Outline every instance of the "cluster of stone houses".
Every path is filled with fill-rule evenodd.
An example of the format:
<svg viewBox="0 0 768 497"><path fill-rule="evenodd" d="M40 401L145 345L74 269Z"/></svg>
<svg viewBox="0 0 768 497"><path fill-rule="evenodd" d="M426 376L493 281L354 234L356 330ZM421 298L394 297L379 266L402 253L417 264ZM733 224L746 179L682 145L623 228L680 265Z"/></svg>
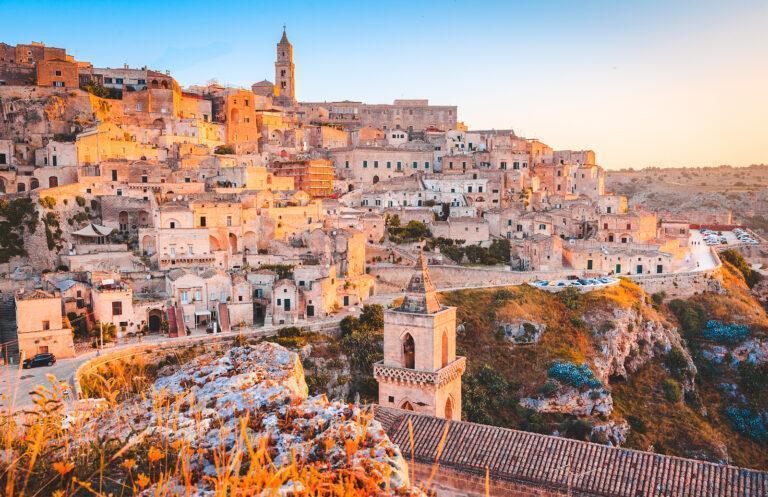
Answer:
<svg viewBox="0 0 768 497"><path fill-rule="evenodd" d="M296 95L292 46L285 32L276 47L275 82L264 80L247 89L212 84L183 88L166 72L142 68L97 68L68 56L65 50L37 44L0 47L0 192L8 198L50 199L40 214L58 216L61 234L51 249L32 237L28 257L14 257L2 266L7 273L45 269L52 272L15 299L20 341L27 356L48 348L66 356L68 344L46 344L42 337L63 336L68 316L77 315L89 323L113 324L118 336L163 331L172 335L267 325L294 325L328 317L342 309L357 306L376 291L366 266L393 250L387 236L386 219L425 222L433 236L488 248L495 239L509 239L511 270L546 272L568 269L597 274L665 274L687 256L688 225L661 223L655 214L629 208L626 198L605 191L605 174L591 150L558 150L509 130L471 130L458 119L456 106L431 105L427 100L397 100L390 104L351 102L298 102ZM31 305L51 307L48 323L27 321L20 315ZM421 244L396 249L413 261Z"/></svg>

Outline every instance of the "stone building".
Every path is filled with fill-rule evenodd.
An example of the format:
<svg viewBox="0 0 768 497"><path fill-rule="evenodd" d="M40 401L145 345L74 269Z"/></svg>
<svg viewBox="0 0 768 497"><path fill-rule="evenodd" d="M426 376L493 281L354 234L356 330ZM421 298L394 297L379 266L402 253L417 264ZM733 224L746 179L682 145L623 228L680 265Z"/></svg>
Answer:
<svg viewBox="0 0 768 497"><path fill-rule="evenodd" d="M19 349L25 359L30 358L39 353L53 353L58 359L74 357L73 335L72 330L64 325L62 313L62 301L59 295L41 290L19 291L15 296L17 329Z"/></svg>
<svg viewBox="0 0 768 497"><path fill-rule="evenodd" d="M334 170L333 163L327 159L318 158L312 159L279 160L272 162L267 169L276 177L293 177L295 188L305 192L314 198L320 198L329 196L333 191Z"/></svg>
<svg viewBox="0 0 768 497"><path fill-rule="evenodd" d="M409 131L423 131L429 128L433 128L445 131L455 129L457 122L457 106L441 106L429 105L428 99L421 99L403 100L395 100L392 104L367 104L360 102L347 101L331 102L303 102L299 105L312 120L340 125L347 129L352 130L367 126L382 130L401 129ZM317 111L322 108L325 112Z"/></svg>
<svg viewBox="0 0 768 497"><path fill-rule="evenodd" d="M456 308L443 306L439 301L422 253L417 263L417 270L408 284L403 302L399 307L385 311L384 318L384 359L374 365L374 374L379 384L379 406L394 407L453 420L461 420L461 378L466 366L465 357L456 356Z"/></svg>

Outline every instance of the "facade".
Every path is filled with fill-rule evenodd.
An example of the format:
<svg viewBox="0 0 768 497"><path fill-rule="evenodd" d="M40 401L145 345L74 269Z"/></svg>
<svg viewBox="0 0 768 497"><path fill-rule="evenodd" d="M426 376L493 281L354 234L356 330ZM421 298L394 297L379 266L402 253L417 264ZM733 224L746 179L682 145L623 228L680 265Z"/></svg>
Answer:
<svg viewBox="0 0 768 497"><path fill-rule="evenodd" d="M294 184L296 189L307 192L312 198L320 198L329 196L333 191L334 169L332 162L327 159L298 159L296 160L279 160L271 163L268 169L275 177L290 177L294 179Z"/></svg>
<svg viewBox="0 0 768 497"><path fill-rule="evenodd" d="M26 360L40 353L52 353L59 359L74 357L73 334L69 326L64 325L62 313L62 301L60 295L40 290L33 290L28 292L20 291L15 296L17 326L19 349Z"/></svg>
<svg viewBox="0 0 768 497"><path fill-rule="evenodd" d="M411 277L403 303L399 307L385 311L384 320L384 359L374 365L374 374L379 384L379 405L413 411L422 414L457 420L461 420L461 378L466 366L466 358L456 356L456 308L440 305L424 257L420 254L415 274Z"/></svg>
<svg viewBox="0 0 768 497"><path fill-rule="evenodd" d="M368 126L382 130L391 130L424 131L428 129L450 130L455 129L457 122L457 106L440 106L430 105L427 99L404 100L396 100L391 104L367 104L360 102L349 101L327 102L312 102L298 104L313 121L338 124L347 129L353 130Z"/></svg>

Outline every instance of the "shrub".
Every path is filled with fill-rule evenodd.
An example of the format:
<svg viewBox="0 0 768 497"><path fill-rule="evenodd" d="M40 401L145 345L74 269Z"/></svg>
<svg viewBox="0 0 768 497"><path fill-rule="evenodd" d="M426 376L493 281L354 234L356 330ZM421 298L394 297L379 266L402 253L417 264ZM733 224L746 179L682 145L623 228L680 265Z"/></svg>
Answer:
<svg viewBox="0 0 768 497"><path fill-rule="evenodd" d="M592 389L601 388L602 384L594 375L594 374L586 363L579 365L570 362L560 361L556 361L548 370L548 376L563 383L580 389L584 387Z"/></svg>
<svg viewBox="0 0 768 497"><path fill-rule="evenodd" d="M86 201L84 197L80 196L76 196L75 198L76 204L80 207L84 207L86 203Z"/></svg>
<svg viewBox="0 0 768 497"><path fill-rule="evenodd" d="M736 323L726 324L720 321L714 320L708 320L703 333L705 339L714 341L720 343L725 343L730 344L740 342L750 334L749 327L745 325Z"/></svg>
<svg viewBox="0 0 768 497"><path fill-rule="evenodd" d="M672 347L665 358L665 362L672 376L677 379L680 380L684 379L688 369L688 361L683 351L677 347Z"/></svg>
<svg viewBox="0 0 768 497"><path fill-rule="evenodd" d="M496 425L502 425L502 417L505 413L516 410L518 400L515 395L513 385L502 375L488 364L484 364L480 367L466 372L462 382L462 406L466 420L478 423Z"/></svg>
<svg viewBox="0 0 768 497"><path fill-rule="evenodd" d="M557 293L557 295L560 300L567 308L571 310L575 310L579 308L583 301L583 296L581 292L574 287L568 287L563 290Z"/></svg>
<svg viewBox="0 0 768 497"><path fill-rule="evenodd" d="M733 427L736 431L758 442L763 443L768 442L768 431L762 418L759 414L753 413L748 409L744 409L731 406L727 408L725 412Z"/></svg>
<svg viewBox="0 0 768 497"><path fill-rule="evenodd" d="M558 386L556 382L551 380L547 380L543 385L541 389L541 393L545 396L551 396L555 394L558 389Z"/></svg>
<svg viewBox="0 0 768 497"><path fill-rule="evenodd" d="M40 198L39 202L42 207L49 209L53 209L56 205L56 199L53 197L49 196L45 196Z"/></svg>
<svg viewBox="0 0 768 497"><path fill-rule="evenodd" d="M734 266L743 276L747 285L751 288L762 279L762 275L752 269L742 255L738 251L731 249L723 251L719 254L721 259Z"/></svg>
<svg viewBox="0 0 768 497"><path fill-rule="evenodd" d="M662 291L663 292L658 292L651 295L652 302L654 307L657 308L663 303L666 297L666 293Z"/></svg>
<svg viewBox="0 0 768 497"><path fill-rule="evenodd" d="M235 151L233 147L229 145L220 145L215 148L214 152L215 154L224 155L230 155L235 153Z"/></svg>
<svg viewBox="0 0 768 497"><path fill-rule="evenodd" d="M768 388L768 363L758 364L754 364L747 361L743 361L738 365L739 381L739 385L746 394L753 396L764 395Z"/></svg>
<svg viewBox="0 0 768 497"><path fill-rule="evenodd" d="M688 338L698 338L698 337L706 322L706 312L704 308L700 303L687 300L675 299L669 302L669 307L679 322L683 333Z"/></svg>
<svg viewBox="0 0 768 497"><path fill-rule="evenodd" d="M666 378L662 383L662 388L665 397L668 401L673 402L679 402L682 398L682 391L680 386L678 382L670 378Z"/></svg>

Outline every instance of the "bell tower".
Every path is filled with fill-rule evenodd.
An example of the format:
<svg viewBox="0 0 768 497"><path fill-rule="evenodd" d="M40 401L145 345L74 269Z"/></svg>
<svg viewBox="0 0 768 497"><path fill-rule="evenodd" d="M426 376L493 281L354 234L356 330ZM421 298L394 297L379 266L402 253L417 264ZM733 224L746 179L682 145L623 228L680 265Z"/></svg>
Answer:
<svg viewBox="0 0 768 497"><path fill-rule="evenodd" d="M443 418L461 420L461 378L466 366L466 359L456 355L456 308L444 306L439 302L435 288L431 281L427 265L421 253L414 274L410 279L403 302L399 307L387 310L384 315L384 359L374 365L374 373L379 385L379 405L400 408Z"/></svg>
<svg viewBox="0 0 768 497"><path fill-rule="evenodd" d="M287 37L286 30L284 25L281 39L277 45L275 68L275 83L274 90L275 102L279 105L288 107L295 104L295 69L293 61L293 48Z"/></svg>

